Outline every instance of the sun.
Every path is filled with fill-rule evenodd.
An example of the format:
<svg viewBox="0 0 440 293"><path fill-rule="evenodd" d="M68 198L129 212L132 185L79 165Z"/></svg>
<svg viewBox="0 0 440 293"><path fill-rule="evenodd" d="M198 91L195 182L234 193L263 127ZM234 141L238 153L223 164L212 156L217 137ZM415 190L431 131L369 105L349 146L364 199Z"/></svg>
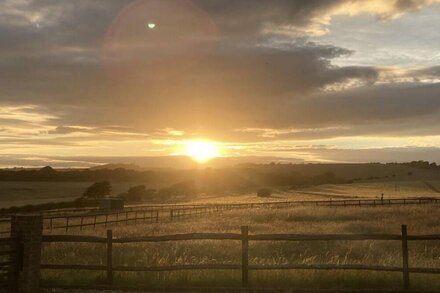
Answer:
<svg viewBox="0 0 440 293"><path fill-rule="evenodd" d="M190 157L194 160L202 163L219 156L219 151L217 147L214 143L206 141L190 141L185 143L185 154Z"/></svg>

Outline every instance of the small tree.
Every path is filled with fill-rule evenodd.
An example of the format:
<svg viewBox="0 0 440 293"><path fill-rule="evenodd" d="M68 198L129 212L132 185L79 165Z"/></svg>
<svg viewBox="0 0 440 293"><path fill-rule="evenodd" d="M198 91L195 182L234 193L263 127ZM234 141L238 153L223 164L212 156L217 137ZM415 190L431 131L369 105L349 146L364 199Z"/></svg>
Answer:
<svg viewBox="0 0 440 293"><path fill-rule="evenodd" d="M272 193L272 190L268 188L262 188L257 191L257 196L260 197L270 197Z"/></svg>
<svg viewBox="0 0 440 293"><path fill-rule="evenodd" d="M120 195L120 197L125 199L128 202L141 202L147 200L152 199L157 190L152 189L146 189L145 185L140 185L138 186L134 186L129 188L128 192Z"/></svg>
<svg viewBox="0 0 440 293"><path fill-rule="evenodd" d="M102 198L110 194L111 189L111 185L108 181L104 181L102 182L96 182L87 188L83 194L83 197L97 199Z"/></svg>

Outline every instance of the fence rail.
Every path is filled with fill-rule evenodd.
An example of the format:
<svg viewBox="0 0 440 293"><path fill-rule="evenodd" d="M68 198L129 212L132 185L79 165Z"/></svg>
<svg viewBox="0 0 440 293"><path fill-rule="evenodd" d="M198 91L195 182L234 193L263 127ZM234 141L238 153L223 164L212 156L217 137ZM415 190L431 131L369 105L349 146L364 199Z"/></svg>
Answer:
<svg viewBox="0 0 440 293"><path fill-rule="evenodd" d="M113 272L135 272L193 270L241 270L243 287L247 287L249 283L249 271L258 270L352 270L402 272L404 290L410 288L410 273L440 274L440 268L422 268L409 266L408 241L429 240L440 240L440 234L428 235L407 235L407 225L402 225L400 234L249 234L247 226L241 226L241 233L192 233L156 236L121 237L117 238L113 237L112 230L107 230L107 237L86 236L78 235L43 235L42 241L46 243L63 242L75 242L98 243L106 244L107 250L106 256L107 260L106 265L58 264L41 264L41 269L56 270L83 270L106 271L108 283L112 284ZM249 242L258 241L292 241L296 242L305 241L366 241L364 240L385 241L400 241L402 245L402 266L365 265L361 264L293 264L271 265L259 265L249 264ZM131 266L113 266L113 245L118 244L148 242L181 241L193 241L195 240L213 240L224 241L228 240L241 242L241 263L237 264L192 264L149 267Z"/></svg>
<svg viewBox="0 0 440 293"><path fill-rule="evenodd" d="M367 206L401 205L424 204L436 204L440 203L440 198L433 198L423 197L421 198L402 198L380 199L361 199L302 201L277 201L229 204L180 205L145 205L134 207L134 206L126 208L122 211L110 211L90 210L86 213L76 214L52 215L44 214L44 227L49 230L58 229L64 229L67 231L72 228L78 228L81 230L86 227L91 227L123 224L151 223L177 221L195 216L227 210L249 208L261 208L268 207L277 208L308 205L313 206L325 206L344 207ZM10 215L6 218L0 218L0 223L10 223ZM0 235L4 235L9 234L9 230L0 231Z"/></svg>

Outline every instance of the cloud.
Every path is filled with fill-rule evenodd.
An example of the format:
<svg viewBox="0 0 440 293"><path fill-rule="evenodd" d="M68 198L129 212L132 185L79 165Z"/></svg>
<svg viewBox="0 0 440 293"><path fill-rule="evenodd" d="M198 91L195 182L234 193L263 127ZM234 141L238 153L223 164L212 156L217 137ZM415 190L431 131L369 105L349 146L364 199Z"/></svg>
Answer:
<svg viewBox="0 0 440 293"><path fill-rule="evenodd" d="M215 0L201 0L196 2L211 13L216 21L222 26L227 34L248 34L264 32L270 34L279 34L297 37L302 36L322 35L328 33L328 27L333 17L340 15L346 15L355 16L363 13L377 16L380 20L389 20L398 18L405 14L419 10L427 6L439 3L440 1L436 0L391 0L387 1L379 0L365 0L361 1L351 0L317 0L301 1L279 0L267 1L263 0L245 1L235 1L233 0L220 2Z"/></svg>
<svg viewBox="0 0 440 293"><path fill-rule="evenodd" d="M104 151L115 152L117 143L124 146L131 144L139 153L152 146L152 140L204 138L239 143L281 140L312 140L361 135L397 135L408 136L420 133L427 135L438 133L439 101L438 66L410 68L372 66L364 65L336 66L334 61L357 55L354 50L333 44L310 41L309 36L326 34L334 16L369 14L383 21L390 21L433 4L438 1L316 0L302 1L280 0L226 1L208 0L143 0L139 1L117 0L79 0L74 2L62 0L4 0L0 5L0 103L0 128L0 141L11 150L30 143L35 151L39 146L66 146L66 149L51 148L46 151L73 153L75 146L85 154ZM157 24L154 30L144 27L149 20Z"/></svg>
<svg viewBox="0 0 440 293"><path fill-rule="evenodd" d="M338 162L355 163L378 162L407 162L421 160L440 162L440 148L436 147L394 147L392 148L382 148L360 149L312 149L294 150L297 152L302 152L306 154L315 161Z"/></svg>

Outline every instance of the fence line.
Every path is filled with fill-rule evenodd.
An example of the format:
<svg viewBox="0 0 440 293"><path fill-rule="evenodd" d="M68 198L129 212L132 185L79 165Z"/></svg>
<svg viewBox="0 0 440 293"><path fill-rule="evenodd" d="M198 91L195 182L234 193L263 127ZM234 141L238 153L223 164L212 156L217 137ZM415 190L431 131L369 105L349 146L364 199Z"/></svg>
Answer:
<svg viewBox="0 0 440 293"><path fill-rule="evenodd" d="M159 209L150 208L143 208L146 206L132 207L126 208L122 211L96 211L84 214L52 215L44 215L44 227L49 230L58 229L64 229L67 231L71 228L78 228L82 230L85 227L104 225L106 227L109 225L122 223L127 224L131 223L146 222L152 223L172 221L177 221L195 216L227 210L249 208L259 208L268 207L279 208L305 205L320 206L348 207L363 206L404 205L417 204L435 204L440 203L440 199L434 198L393 198L391 199L356 199L336 200L294 201L282 201L260 202L229 204L178 205L162 205ZM10 223L10 218L0 219L0 223ZM9 233L9 231L1 231L0 235L4 235Z"/></svg>
<svg viewBox="0 0 440 293"><path fill-rule="evenodd" d="M107 237L72 235L44 235L42 241L46 243L63 242L101 243L107 245L106 265L51 264L41 264L41 269L58 270L81 270L106 271L108 284L112 284L114 272L139 272L191 270L241 270L242 280L241 285L246 288L249 284L249 271L259 270L352 270L398 272L402 272L403 287L406 291L410 286L410 273L440 274L440 268L422 268L409 266L408 241L431 240L440 240L440 234L430 235L407 235L407 225L401 225L401 234L249 234L248 226L241 226L241 233L194 233L154 236L145 236L114 238L111 230L107 230ZM294 264L272 265L257 265L249 264L249 242L259 241L363 241L368 240L402 241L402 266L365 265L361 264ZM126 243L175 241L193 241L196 240L241 241L241 264L202 264L157 266L153 267L123 266L113 266L112 253L114 244L122 245Z"/></svg>

